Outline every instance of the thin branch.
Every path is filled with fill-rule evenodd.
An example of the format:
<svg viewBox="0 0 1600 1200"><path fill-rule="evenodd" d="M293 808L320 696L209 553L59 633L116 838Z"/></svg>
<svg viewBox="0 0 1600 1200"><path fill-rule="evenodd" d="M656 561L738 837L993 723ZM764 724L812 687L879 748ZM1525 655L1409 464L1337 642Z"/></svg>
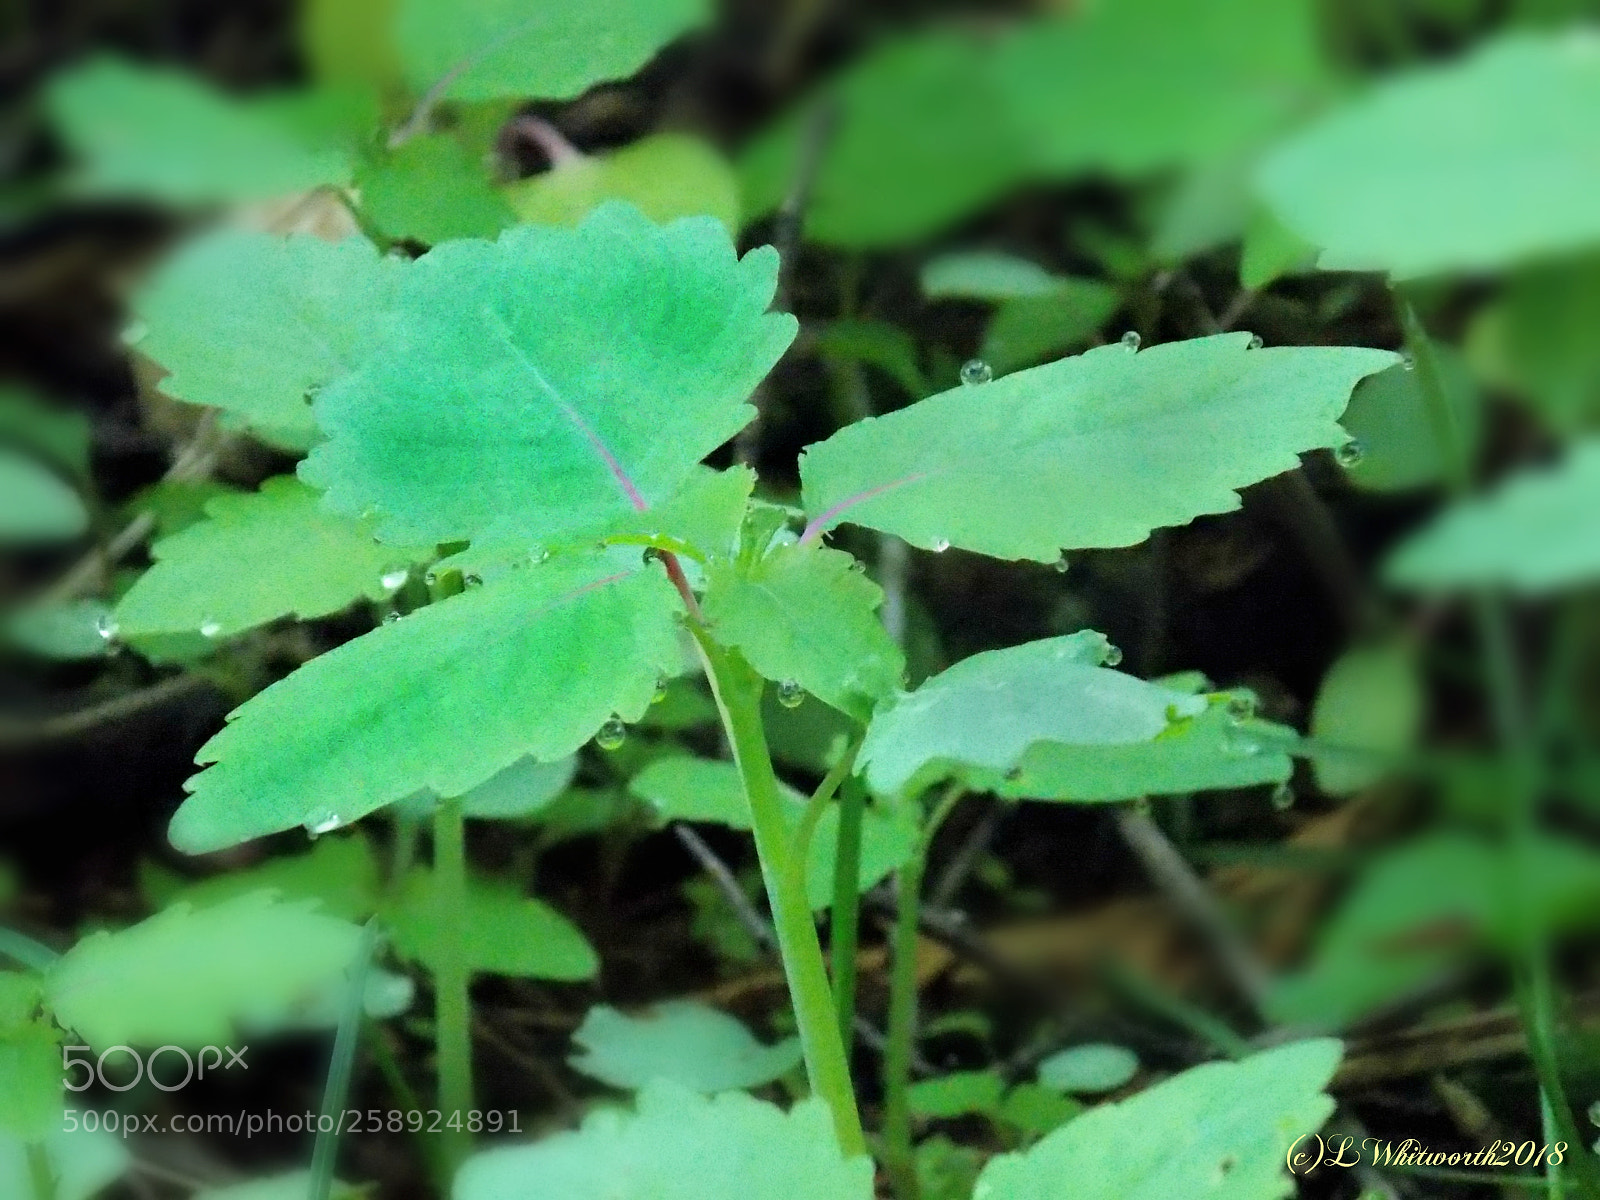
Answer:
<svg viewBox="0 0 1600 1200"><path fill-rule="evenodd" d="M72 712L31 722L0 719L0 748L12 749L48 741L64 740L90 732L101 726L119 721L193 693L216 688L212 681L197 675L178 675L144 689L127 693L104 702Z"/></svg>

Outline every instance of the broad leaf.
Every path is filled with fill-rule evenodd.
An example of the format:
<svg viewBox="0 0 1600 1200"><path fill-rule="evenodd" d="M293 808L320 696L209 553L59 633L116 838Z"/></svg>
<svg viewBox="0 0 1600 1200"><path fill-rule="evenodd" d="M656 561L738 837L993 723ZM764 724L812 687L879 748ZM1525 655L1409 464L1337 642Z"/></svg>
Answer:
<svg viewBox="0 0 1600 1200"><path fill-rule="evenodd" d="M556 162L550 170L510 184L504 190L505 200L521 222L577 226L598 205L610 199L629 202L654 221L665 222L683 217L705 215L719 219L733 235L739 230L740 204L739 184L729 164L709 143L679 132L651 136L611 153Z"/></svg>
<svg viewBox="0 0 1600 1200"><path fill-rule="evenodd" d="M215 498L206 507L208 519L158 543L153 548L154 563L115 607L115 620L120 637L138 637L164 633L195 632L221 639L282 617L313 618L340 611L361 598L377 601L389 597L408 580L412 560L426 556L426 551L401 551L375 543L369 525L323 510L318 495L290 475L267 479L258 493Z"/></svg>
<svg viewBox="0 0 1600 1200"><path fill-rule="evenodd" d="M1439 483L1448 477L1445 461L1419 373L1402 363L1363 380L1354 391L1341 423L1363 449L1357 460L1344 468L1349 479L1359 487L1379 491L1401 491ZM1436 350L1446 396L1455 414L1455 427L1469 454L1475 456L1482 435L1483 405L1479 390L1467 366L1458 353L1440 346Z"/></svg>
<svg viewBox="0 0 1600 1200"><path fill-rule="evenodd" d="M471 970L509 976L570 981L589 979L598 971L599 959L583 934L567 919L546 904L526 896L510 883L472 876L468 880L465 908L460 917L464 938L457 951L465 954ZM448 933L445 911L438 897L434 874L419 867L408 876L395 902L385 911L386 925L392 930L395 947L401 954L436 968Z"/></svg>
<svg viewBox="0 0 1600 1200"><path fill-rule="evenodd" d="M1592 201L1600 185L1600 164L1592 152L1592 130L1600 119L1600 60L1591 30L1548 36L1521 34L1504 37L1456 64L1422 69L1379 85L1372 93L1299 133L1268 159L1258 179L1259 193L1288 227L1323 250L1319 265L1328 270L1383 270L1400 277L1501 267L1534 256L1564 252L1600 241L1600 212Z"/></svg>
<svg viewBox="0 0 1600 1200"><path fill-rule="evenodd" d="M504 537L547 539L649 508L673 494L701 458L732 436L754 413L744 400L795 335L793 317L765 314L775 286L777 259L769 248L738 259L722 225L704 217L657 227L625 205L606 205L575 230L520 226L493 242L446 243L407 269L391 336L360 370L322 391L314 406L328 437L300 467L303 478L327 489L330 507L353 514L377 510L380 536L397 543Z"/></svg>
<svg viewBox="0 0 1600 1200"><path fill-rule="evenodd" d="M708 1099L674 1084L657 1081L639 1092L635 1114L606 1109L589 1115L580 1129L530 1145L496 1149L470 1158L456 1178L452 1200L872 1200L873 1165L867 1157L842 1158L826 1107L815 1099L798 1103L789 1113L737 1091Z"/></svg>
<svg viewBox="0 0 1600 1200"><path fill-rule="evenodd" d="M54 1193L55 1200L87 1200L100 1194L128 1170L132 1163L132 1156L121 1136L103 1130L66 1133L58 1124L43 1141L57 1181ZM26 1197L35 1195L27 1145L22 1139L0 1132L0 1195Z"/></svg>
<svg viewBox="0 0 1600 1200"><path fill-rule="evenodd" d="M235 231L220 231L200 237L182 248L135 298L134 308L143 328L137 347L170 372L161 389L175 398L216 407L279 445L304 450L317 436L308 396L353 369L371 350L403 270L401 263L383 258L371 244L357 237L336 244L303 235L286 238Z"/></svg>
<svg viewBox="0 0 1600 1200"><path fill-rule="evenodd" d="M858 761L873 789L882 794L896 794L916 780L924 784L955 768L974 767L1002 773L1014 767L1034 742L1051 741L1083 746L1109 746L1150 741L1164 732L1177 715L1193 715L1206 707L1203 700L1103 667L1111 648L1102 634L1086 632L973 655L931 679L872 718Z"/></svg>
<svg viewBox="0 0 1600 1200"><path fill-rule="evenodd" d="M1239 507L1237 489L1295 467L1300 453L1347 440L1337 421L1356 382L1397 361L1391 352L1350 348L1251 348L1250 334L1229 334L1153 347L1140 353L1116 344L987 383L959 387L886 416L866 419L807 449L801 468L805 506L818 530L847 521L895 534L918 546L938 550L951 545L999 557L1055 562L1062 549L1135 545L1156 528Z"/></svg>
<svg viewBox="0 0 1600 1200"><path fill-rule="evenodd" d="M1075 1200L1169 1200L1173 1197L1225 1196L1230 1200L1283 1200L1296 1190L1284 1167L1293 1141L1317 1130L1333 1111L1334 1102L1324 1091L1341 1057L1341 1044L1332 1040L1310 1040L1281 1046L1238 1062L1213 1062L1192 1068L1125 1101L1094 1107L1026 1152L991 1159L979 1179L973 1200L1053 1200L1069 1191Z"/></svg>
<svg viewBox="0 0 1600 1200"><path fill-rule="evenodd" d="M33 544L73 539L88 528L88 514L78 494L57 475L31 458L0 444L0 544Z"/></svg>
<svg viewBox="0 0 1600 1200"><path fill-rule="evenodd" d="M1320 790L1331 796L1349 795L1382 779L1389 769L1385 757L1397 756L1412 749L1420 733L1425 713L1425 696L1414 653L1406 645L1360 646L1345 653L1330 667L1319 688L1311 716L1310 733L1313 738L1334 747L1357 751L1352 755L1332 755L1315 759L1312 767Z"/></svg>
<svg viewBox="0 0 1600 1200"><path fill-rule="evenodd" d="M510 575L424 609L324 654L236 710L230 724L202 748L196 761L217 764L190 780L191 796L173 819L169 835L176 846L196 854L299 825L324 832L426 788L444 796L460 796L526 754L547 761L571 754L614 714L636 721L647 708L661 675L670 674L678 659L675 594L660 570L618 572L605 564L561 561Z"/></svg>
<svg viewBox="0 0 1600 1200"><path fill-rule="evenodd" d="M45 977L45 1000L59 1021L97 1049L122 1044L140 1046L226 1044L236 1027L279 1019L310 993L339 981L355 956L360 933L356 926L316 911L313 904L279 902L271 892L256 892L200 911L180 903L129 929L89 935L55 963Z"/></svg>
<svg viewBox="0 0 1600 1200"><path fill-rule="evenodd" d="M444 133L411 138L384 158L365 165L358 177L362 214L390 238L412 240L430 245L456 238L492 237L516 222L515 214L492 186L486 168L455 138Z"/></svg>
<svg viewBox="0 0 1600 1200"><path fill-rule="evenodd" d="M632 75L668 42L707 19L706 0L595 0L584 4L523 3L518 0L399 0L396 37L407 78L417 92L434 92L441 98L472 101L502 98L564 99L576 96L595 84Z"/></svg>
<svg viewBox="0 0 1600 1200"><path fill-rule="evenodd" d="M1592 583L1600 574L1600 525L1594 518L1600 510L1600 440L1592 439L1576 443L1558 466L1525 470L1505 480L1489 495L1455 503L1400 546L1386 566L1386 576L1393 585L1416 590L1433 591L1502 585L1531 595Z"/></svg>
<svg viewBox="0 0 1600 1200"><path fill-rule="evenodd" d="M751 665L766 678L801 687L863 723L869 719L875 705L900 687L905 666L903 655L875 613L884 594L861 570L859 563L846 553L822 547L790 545L780 547L749 567L724 562L712 565L703 604L705 618L722 644L738 648Z"/></svg>
<svg viewBox="0 0 1600 1200"><path fill-rule="evenodd" d="M101 57L63 72L47 87L46 102L55 126L81 165L76 184L91 192L125 194L184 204L268 199L349 180L352 168L349 150L311 138L290 119L292 112L268 99L239 99L219 93L189 74Z"/></svg>
<svg viewBox="0 0 1600 1200"><path fill-rule="evenodd" d="M787 1038L769 1046L760 1042L733 1016L693 1000L661 1003L633 1017L604 1004L591 1009L572 1038L581 1051L569 1057L569 1063L577 1071L617 1088L638 1089L662 1078L702 1095L759 1087L785 1075L802 1063L802 1051L798 1038Z"/></svg>

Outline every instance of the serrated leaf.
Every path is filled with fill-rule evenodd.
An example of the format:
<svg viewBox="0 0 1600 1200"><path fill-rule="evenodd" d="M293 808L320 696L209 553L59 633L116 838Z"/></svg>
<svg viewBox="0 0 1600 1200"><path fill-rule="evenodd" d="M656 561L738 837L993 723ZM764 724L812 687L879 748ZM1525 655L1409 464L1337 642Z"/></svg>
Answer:
<svg viewBox="0 0 1600 1200"><path fill-rule="evenodd" d="M211 638L223 638L286 616L305 620L341 611L360 599L383 600L405 583L412 561L429 556L426 550L403 551L376 543L369 524L328 512L320 506L318 494L290 475L267 479L256 493L218 497L206 505L208 519L154 545L154 563L116 605L115 620L120 636L136 638L159 634L199 632Z"/></svg>
<svg viewBox="0 0 1600 1200"><path fill-rule="evenodd" d="M573 1069L616 1088L639 1089L660 1078L703 1095L763 1086L795 1069L803 1059L798 1038L785 1038L771 1045L763 1044L735 1017L694 1000L659 1003L633 1017L604 1004L590 1009L572 1039L580 1051L567 1059Z"/></svg>
<svg viewBox="0 0 1600 1200"><path fill-rule="evenodd" d="M1416 70L1393 79L1294 136L1267 160L1258 178L1258 193L1286 225L1322 250L1319 266L1329 270L1382 270L1402 278L1445 272L1499 268L1540 254L1556 254L1600 241L1600 214L1592 200L1600 186L1600 167L1592 152L1591 131L1600 119L1600 58L1592 31L1580 29L1559 35L1515 34L1501 37L1459 62Z"/></svg>
<svg viewBox="0 0 1600 1200"><path fill-rule="evenodd" d="M142 66L104 55L58 74L46 88L46 104L55 126L80 164L76 185L91 192L133 195L182 204L269 199L350 180L353 165L348 150L306 138L274 98L239 99L216 91L197 78L178 71Z"/></svg>
<svg viewBox="0 0 1600 1200"><path fill-rule="evenodd" d="M0 1136L8 1135L29 1142L34 1142L61 1128L63 1101L63 1082L60 1031L44 1020L33 1020L16 1027L0 1031Z"/></svg>
<svg viewBox="0 0 1600 1200"><path fill-rule="evenodd" d="M857 761L873 789L881 794L896 794L916 780L924 784L954 768L974 767L1002 773L1015 766L1033 743L1047 740L1078 745L1103 746L1150 741L1166 730L1174 715L1190 715L1205 708L1205 701L1102 667L1110 648L1102 634L1086 632L973 655L929 680L873 717Z"/></svg>
<svg viewBox="0 0 1600 1200"><path fill-rule="evenodd" d="M217 764L189 781L192 794L174 818L169 833L173 844L194 854L300 825L324 829L347 823L427 787L442 796L459 796L527 754L546 761L572 754L614 713L635 721L647 709L659 676L670 674L678 659L676 594L660 571L617 572L607 564L562 561L516 573L426 608L322 655L234 711L230 724L201 748L196 761Z"/></svg>
<svg viewBox="0 0 1600 1200"><path fill-rule="evenodd" d="M47 1154L56 1178L55 1200L87 1200L98 1195L128 1170L132 1163L132 1157L122 1137L102 1130L64 1133L58 1125L44 1140ZM26 1142L19 1138L0 1132L0 1195L27 1197L35 1195Z"/></svg>
<svg viewBox="0 0 1600 1200"><path fill-rule="evenodd" d="M1560 465L1524 470L1506 479L1487 495L1455 503L1404 542L1389 559L1384 573L1392 585L1413 590L1434 591L1501 585L1530 595L1588 584L1600 576L1600 527L1594 516L1600 509L1600 440L1590 439L1574 444Z"/></svg>
<svg viewBox="0 0 1600 1200"><path fill-rule="evenodd" d="M1367 378L1356 387L1341 423L1363 449L1358 461L1344 468L1348 477L1359 487L1379 491L1399 491L1436 484L1447 477L1446 465L1419 373L1401 364ZM1460 354L1440 346L1436 351L1442 381L1466 455L1475 457L1482 433L1483 405L1479 390Z"/></svg>
<svg viewBox="0 0 1600 1200"><path fill-rule="evenodd" d="M1331 746L1371 752L1378 761L1343 755L1315 758L1312 766L1320 790L1331 796L1349 795L1375 783L1389 771L1383 757L1398 755L1413 748L1420 731L1424 715L1423 685L1413 651L1404 645L1358 647L1343 654L1329 669L1318 690L1310 721L1310 736Z"/></svg>
<svg viewBox="0 0 1600 1200"><path fill-rule="evenodd" d="M794 318L765 312L775 287L777 256L767 248L738 259L723 227L707 217L657 227L625 205L605 205L575 230L519 226L493 243L466 241L438 247L407 268L391 336L360 370L324 390L314 403L318 421L330 436L300 467L305 480L328 489L327 503L338 511L380 513L380 537L399 543L484 538L548 539L648 508L672 495L704 456L737 432L754 411L743 402L795 335Z"/></svg>
<svg viewBox="0 0 1600 1200"><path fill-rule="evenodd" d="M505 186L503 196L521 222L576 226L592 210L607 200L627 201L657 223L698 215L714 216L734 235L740 227L740 197L738 181L730 165L713 146L699 138L679 133L656 134L605 155L583 155L569 161L557 161L549 170Z"/></svg>
<svg viewBox="0 0 1600 1200"><path fill-rule="evenodd" d="M395 35L408 81L418 93L430 92L442 99L477 101L505 98L558 100L574 97L598 83L630 76L650 60L661 47L708 18L706 0L599 0L577 5L543 4L530 6L517 0L400 0Z"/></svg>
<svg viewBox="0 0 1600 1200"><path fill-rule="evenodd" d="M226 1044L237 1026L276 1019L313 992L337 982L355 957L360 934L358 927L314 910L315 904L279 902L271 892L256 892L199 911L180 903L126 930L91 934L62 956L45 975L45 999L58 1020L98 1050L121 1044L140 1046Z"/></svg>
<svg viewBox="0 0 1600 1200"><path fill-rule="evenodd" d="M1234 1200L1283 1200L1295 1191L1284 1165L1291 1143L1321 1126L1333 1112L1334 1101L1324 1092L1343 1052L1339 1041L1320 1039L1287 1044L1237 1062L1213 1062L1192 1068L1129 1099L1091 1109L1026 1152L992 1158L980 1177L973 1200L1052 1200L1068 1185L1075 1200L1168 1200L1172 1197L1214 1195Z"/></svg>
<svg viewBox="0 0 1600 1200"><path fill-rule="evenodd" d="M67 540L77 537L88 529L88 514L78 494L55 474L29 457L0 444L0 544L33 544Z"/></svg>
<svg viewBox="0 0 1600 1200"><path fill-rule="evenodd" d="M587 939L571 922L543 902L526 896L510 882L469 875L461 923L464 939L456 951L465 955L472 971L529 978L572 981L593 978L600 963ZM386 908L385 917L398 952L435 968L442 956L449 925L438 896L434 873L419 867L407 877L396 900Z"/></svg>
<svg viewBox="0 0 1600 1200"><path fill-rule="evenodd" d="M485 164L475 160L457 139L444 133L412 137L390 153L363 166L358 176L362 214L387 236L431 245L456 238L491 238L516 222L517 217L491 184Z"/></svg>
<svg viewBox="0 0 1600 1200"><path fill-rule="evenodd" d="M1237 489L1295 467L1300 453L1346 440L1337 420L1356 382L1398 360L1391 352L1351 348L1250 348L1250 334L1229 334L1157 346L1137 353L1117 344L975 386L961 386L894 413L860 422L809 448L801 462L805 508L820 531L846 521L893 533L924 549L953 545L997 557L1055 562L1062 549L1135 545L1156 528L1239 507Z"/></svg>
<svg viewBox="0 0 1600 1200"><path fill-rule="evenodd" d="M751 665L768 680L793 681L818 698L863 723L869 719L876 704L899 688L905 668L904 657L875 612L883 597L882 590L857 569L857 562L845 552L814 546L787 545L779 547L749 567L723 562L712 564L703 603L704 616L721 644L738 648Z"/></svg>
<svg viewBox="0 0 1600 1200"><path fill-rule="evenodd" d="M113 648L106 633L113 628L110 609L103 600L89 599L31 606L16 612L6 624L6 633L15 644L43 657L66 661L84 661L104 657Z"/></svg>
<svg viewBox="0 0 1600 1200"><path fill-rule="evenodd" d="M633 1115L609 1109L590 1114L578 1131L557 1135L534 1144L492 1150L469 1159L456 1179L452 1200L871 1200L873 1167L867 1156L842 1157L825 1104L817 1100L805 1100L787 1112L738 1091L707 1099L675 1084L659 1081L641 1090Z"/></svg>
<svg viewBox="0 0 1600 1200"><path fill-rule="evenodd" d="M225 230L201 236L180 249L135 298L134 309L146 332L137 342L139 349L170 372L161 389L173 398L216 407L277 444L303 451L317 436L307 396L344 375L371 351L404 268L400 262L383 258L369 242L356 237L334 244L304 234L288 237Z"/></svg>

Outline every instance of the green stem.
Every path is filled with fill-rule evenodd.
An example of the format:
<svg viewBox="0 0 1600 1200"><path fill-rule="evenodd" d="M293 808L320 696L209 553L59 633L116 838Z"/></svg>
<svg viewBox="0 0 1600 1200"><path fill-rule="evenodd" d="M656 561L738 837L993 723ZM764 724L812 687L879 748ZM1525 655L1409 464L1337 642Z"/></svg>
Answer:
<svg viewBox="0 0 1600 1200"><path fill-rule="evenodd" d="M42 1141L28 1143L26 1151L27 1166L32 1187L32 1200L57 1200L57 1178L46 1144Z"/></svg>
<svg viewBox="0 0 1600 1200"><path fill-rule="evenodd" d="M378 925L375 917L369 919L363 929L355 961L352 965L330 1059L321 1108L324 1123L319 1127L313 1154L308 1200L328 1200L331 1191L339 1141L339 1116L346 1107L364 1012L366 983L378 941Z"/></svg>
<svg viewBox="0 0 1600 1200"><path fill-rule="evenodd" d="M803 886L803 870L794 869L791 842L793 835L766 741L760 707L764 681L736 652L719 647L696 622L689 624L700 649L751 811L752 825L812 1090L829 1105L842 1151L848 1156L865 1153L865 1142L814 917Z"/></svg>
<svg viewBox="0 0 1600 1200"><path fill-rule="evenodd" d="M451 1179L471 1151L471 1137L465 1128L473 1097L469 995L470 971L464 951L465 931L466 864L464 818L460 800L442 801L434 819L434 900L439 933L434 971L439 1102L444 1122L442 1162Z"/></svg>
<svg viewBox="0 0 1600 1200"><path fill-rule="evenodd" d="M860 905L859 881L862 825L866 802L866 787L858 777L849 776L842 783L840 797L840 812L835 860L834 896L830 916L830 950L835 1005L842 1044L847 1047L853 1045L854 1038Z"/></svg>

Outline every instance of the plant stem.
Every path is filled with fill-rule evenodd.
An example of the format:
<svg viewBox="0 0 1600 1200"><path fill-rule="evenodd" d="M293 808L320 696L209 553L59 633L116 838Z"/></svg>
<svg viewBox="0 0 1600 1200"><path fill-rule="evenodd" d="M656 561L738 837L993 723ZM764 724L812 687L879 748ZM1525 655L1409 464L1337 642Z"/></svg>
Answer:
<svg viewBox="0 0 1600 1200"><path fill-rule="evenodd" d="M26 1149L27 1166L32 1187L32 1200L57 1200L57 1179L47 1146L43 1141L29 1142Z"/></svg>
<svg viewBox="0 0 1600 1200"><path fill-rule="evenodd" d="M760 706L764 682L736 652L719 647L696 621L689 626L700 649L751 811L752 826L812 1090L830 1106L841 1148L847 1157L865 1153L865 1143L817 930L804 888L803 871L794 869L791 843L793 835L766 742Z"/></svg>
<svg viewBox="0 0 1600 1200"><path fill-rule="evenodd" d="M833 978L834 1000L842 1043L847 1047L853 1044L855 1020L856 976L860 908L859 877L862 824L866 801L866 787L858 777L850 776L843 781L840 794L840 812L835 860L834 896L830 916L830 952Z"/></svg>
<svg viewBox="0 0 1600 1200"><path fill-rule="evenodd" d="M469 966L464 953L465 929L466 863L463 808L459 798L441 802L434 819L434 899L439 934L434 972L438 1069L438 1101L444 1122L442 1160L446 1174L452 1178L472 1149L466 1125L473 1098L470 1021Z"/></svg>
<svg viewBox="0 0 1600 1200"><path fill-rule="evenodd" d="M325 1120L318 1130L312 1160L308 1200L328 1200L331 1191L339 1141L339 1116L346 1106L364 1011L366 983L378 940L378 925L375 917L369 919L363 929L355 961L352 965L331 1055L320 1111Z"/></svg>

